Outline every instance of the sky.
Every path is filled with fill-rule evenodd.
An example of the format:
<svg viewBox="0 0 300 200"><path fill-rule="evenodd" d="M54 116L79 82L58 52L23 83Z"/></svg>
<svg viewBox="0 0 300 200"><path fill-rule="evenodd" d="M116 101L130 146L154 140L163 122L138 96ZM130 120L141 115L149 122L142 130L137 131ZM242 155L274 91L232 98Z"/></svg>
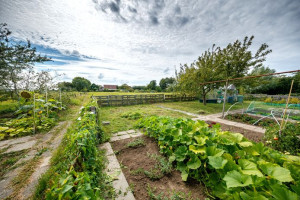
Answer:
<svg viewBox="0 0 300 200"><path fill-rule="evenodd" d="M84 77L97 84L115 84L144 85L153 80L159 81L161 78L175 76L175 69L179 69L180 64L189 64L196 60L202 53L214 44L223 47L237 39L242 40L246 36L255 36L251 50L255 51L262 43L267 43L273 52L267 56L267 60L264 64L278 72L283 71L300 69L300 0L177 0L22 0L0 0L0 23L7 23L14 39L18 41L29 39L41 54L51 57L53 61L35 65L36 71L47 70L61 74L60 81L70 81L76 76Z"/></svg>

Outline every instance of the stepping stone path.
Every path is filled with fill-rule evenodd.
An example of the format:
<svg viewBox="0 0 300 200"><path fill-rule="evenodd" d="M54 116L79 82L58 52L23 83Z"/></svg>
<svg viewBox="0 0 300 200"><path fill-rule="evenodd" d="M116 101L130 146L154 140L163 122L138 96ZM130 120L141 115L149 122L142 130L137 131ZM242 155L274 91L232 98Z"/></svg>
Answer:
<svg viewBox="0 0 300 200"><path fill-rule="evenodd" d="M235 122L224 119L221 118L222 114L222 113L213 114L209 115L199 115L180 110L170 108L162 106L158 106L158 107L169 110L178 112L183 113L187 115L195 117L193 120L213 121L214 122L231 126L244 129L246 130L255 132L263 134L265 133L265 129L257 126L244 124L243 123ZM228 113L236 113L241 111L239 109L238 111L233 111Z"/></svg>
<svg viewBox="0 0 300 200"><path fill-rule="evenodd" d="M45 134L40 134L2 141L0 141L0 150L1 154L16 152L24 150L28 152L11 167L17 166L16 168L9 171L0 178L0 199L4 199L8 198L13 199L29 199L33 193L38 183L40 176L48 170L50 166L50 160L52 156L53 151L59 146L63 137L71 123L70 121L61 122L49 132ZM19 176L19 174L23 172L27 164L38 155L39 155L41 150L46 150L38 157L38 161L37 165L34 165L34 171L26 181L26 183L24 187L17 191L14 191L13 182L14 179Z"/></svg>
<svg viewBox="0 0 300 200"><path fill-rule="evenodd" d="M126 179L123 173L117 158L114 153L110 143L106 142L107 143L101 144L99 148L106 151L106 153L105 154L108 160L108 165L107 163L106 170L107 174L111 176L113 180L112 184L117 194L120 192L120 195L115 199L118 200L135 200L133 193L130 190L130 188ZM116 133L111 137L110 142L131 138L138 137L143 135L141 132L133 130L128 130L130 131L124 131Z"/></svg>

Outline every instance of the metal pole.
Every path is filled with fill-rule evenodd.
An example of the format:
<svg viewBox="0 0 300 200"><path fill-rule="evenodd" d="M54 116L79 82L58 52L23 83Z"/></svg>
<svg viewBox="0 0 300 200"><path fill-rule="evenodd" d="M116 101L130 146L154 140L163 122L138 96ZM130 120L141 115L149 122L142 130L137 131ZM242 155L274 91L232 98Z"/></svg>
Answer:
<svg viewBox="0 0 300 200"><path fill-rule="evenodd" d="M286 105L283 115L281 123L279 132L279 136L281 136L281 131L284 123L284 119L285 117L286 111L288 107L289 102L291 93L292 91L294 81L293 79L291 85L290 89L289 94Z"/></svg>
<svg viewBox="0 0 300 200"><path fill-rule="evenodd" d="M226 117L224 116L225 108L226 101L227 95L228 81L227 79L226 82L225 91L223 101L222 117L222 118Z"/></svg>

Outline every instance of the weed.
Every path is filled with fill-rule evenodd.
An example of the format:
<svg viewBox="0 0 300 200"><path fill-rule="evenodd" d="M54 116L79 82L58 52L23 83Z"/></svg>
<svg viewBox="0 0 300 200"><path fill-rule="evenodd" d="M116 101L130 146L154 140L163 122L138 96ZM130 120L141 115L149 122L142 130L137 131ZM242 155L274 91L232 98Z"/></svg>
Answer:
<svg viewBox="0 0 300 200"><path fill-rule="evenodd" d="M130 174L135 175L139 175L144 173L144 169L143 168L139 168L135 170L130 170Z"/></svg>
<svg viewBox="0 0 300 200"><path fill-rule="evenodd" d="M137 139L136 139L133 141L128 143L127 146L128 147L134 148L138 147L145 146L145 141L143 139L139 138Z"/></svg>

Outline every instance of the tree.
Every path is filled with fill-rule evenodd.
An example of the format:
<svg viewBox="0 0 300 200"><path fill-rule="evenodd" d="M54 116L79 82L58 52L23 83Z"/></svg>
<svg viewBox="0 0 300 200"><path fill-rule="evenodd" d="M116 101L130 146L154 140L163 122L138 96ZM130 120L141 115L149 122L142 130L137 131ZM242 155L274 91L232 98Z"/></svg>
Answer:
<svg viewBox="0 0 300 200"><path fill-rule="evenodd" d="M159 83L161 89L164 91L168 88L168 86L172 84L176 81L175 78L171 77L170 78L166 77L168 78L162 78Z"/></svg>
<svg viewBox="0 0 300 200"><path fill-rule="evenodd" d="M88 91L91 85L91 82L88 80L82 77L75 77L74 79L73 77L72 83L73 87L78 91Z"/></svg>
<svg viewBox="0 0 300 200"><path fill-rule="evenodd" d="M216 49L214 44L212 48L213 49L209 49L200 56L197 61L193 63L189 66L186 64L180 67L180 72L175 74L177 74L177 86L176 88L181 94L186 95L199 96L197 95L201 94L203 99L203 104L206 105L206 96L211 90L217 86L217 84L210 84L204 85L201 83L218 80L222 77L221 76L219 70L219 65L221 57L220 50L219 46Z"/></svg>
<svg viewBox="0 0 300 200"><path fill-rule="evenodd" d="M263 43L254 55L250 49L254 36L248 37L246 36L243 41L236 40L233 44L229 43L226 47L219 52L221 55L221 59L219 63L220 64L219 71L223 76L224 79L234 78L238 77L242 77L246 75L249 71L250 67L257 68L261 67L263 62L265 61L268 54L272 52L267 44Z"/></svg>
<svg viewBox="0 0 300 200"><path fill-rule="evenodd" d="M122 84L122 85L118 87L120 89L129 91L133 91L133 90L130 86L126 84Z"/></svg>
<svg viewBox="0 0 300 200"><path fill-rule="evenodd" d="M32 47L30 42L28 39L26 43L19 42L17 43L10 39L9 36L11 33L6 26L8 24L0 24L0 77L1 81L0 82L0 86L13 89L14 93L18 96L18 83L22 78L22 73L24 70L28 70L33 68L33 64L37 62L43 62L51 60L47 56L42 56L36 52L36 48Z"/></svg>
<svg viewBox="0 0 300 200"><path fill-rule="evenodd" d="M70 82L59 82L58 84L58 88L59 88L63 91L72 91L74 88L72 83Z"/></svg>
<svg viewBox="0 0 300 200"><path fill-rule="evenodd" d="M91 91L99 91L99 86L94 83L92 85L91 83L90 90Z"/></svg>
<svg viewBox="0 0 300 200"><path fill-rule="evenodd" d="M156 85L157 87L156 80L153 80L151 81L150 82L147 86L148 89L151 90L156 90Z"/></svg>

